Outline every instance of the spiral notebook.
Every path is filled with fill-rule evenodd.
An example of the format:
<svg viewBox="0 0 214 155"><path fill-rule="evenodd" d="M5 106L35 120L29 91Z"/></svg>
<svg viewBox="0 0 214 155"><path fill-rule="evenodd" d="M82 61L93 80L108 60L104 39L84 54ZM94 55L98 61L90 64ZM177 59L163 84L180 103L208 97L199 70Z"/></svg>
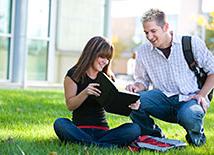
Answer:
<svg viewBox="0 0 214 155"><path fill-rule="evenodd" d="M95 81L101 85L97 88L101 90L101 92L100 96L94 98L104 107L104 108L107 112L121 115L128 116L131 112L132 111L128 106L133 103L137 101L139 98L140 97L139 94L130 92L128 91L119 91L112 81L108 77L107 75L101 72L98 75L98 76Z"/></svg>

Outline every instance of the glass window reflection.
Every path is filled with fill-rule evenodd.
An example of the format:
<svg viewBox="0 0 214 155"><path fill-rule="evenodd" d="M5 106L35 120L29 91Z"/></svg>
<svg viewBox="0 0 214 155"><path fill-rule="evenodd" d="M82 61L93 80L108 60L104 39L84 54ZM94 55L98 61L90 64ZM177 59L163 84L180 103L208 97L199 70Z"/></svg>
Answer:
<svg viewBox="0 0 214 155"><path fill-rule="evenodd" d="M28 50L27 75L27 79L33 81L43 81L47 80L48 56L49 35L49 24L50 20L49 17L50 5L50 1L48 0L29 0L28 7L28 25L27 29L28 43Z"/></svg>
<svg viewBox="0 0 214 155"><path fill-rule="evenodd" d="M48 42L44 41L30 40L28 42L28 61L27 65L28 75L28 80L47 80L47 69L48 47Z"/></svg>
<svg viewBox="0 0 214 155"><path fill-rule="evenodd" d="M9 39L5 37L0 37L0 79L8 79L9 77L9 59L10 43L10 39Z"/></svg>
<svg viewBox="0 0 214 155"><path fill-rule="evenodd" d="M3 33L10 33L11 31L11 18L12 2L9 0L0 0L0 32Z"/></svg>
<svg viewBox="0 0 214 155"><path fill-rule="evenodd" d="M28 13L28 29L27 33L29 37L44 37L44 38L48 37L49 21L49 11L50 1L48 0L29 0Z"/></svg>

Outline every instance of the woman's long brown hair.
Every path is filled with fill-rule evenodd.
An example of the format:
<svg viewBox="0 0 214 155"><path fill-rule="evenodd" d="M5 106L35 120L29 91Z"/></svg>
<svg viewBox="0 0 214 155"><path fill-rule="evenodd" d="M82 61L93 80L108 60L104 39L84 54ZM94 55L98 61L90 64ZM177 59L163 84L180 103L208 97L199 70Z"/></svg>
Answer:
<svg viewBox="0 0 214 155"><path fill-rule="evenodd" d="M84 48L82 53L77 63L74 67L75 67L75 71L73 75L73 79L78 82L86 76L86 71L90 68L88 67L92 66L96 58L100 56L108 59L111 60L113 55L113 46L104 38L99 36L95 36L89 40ZM107 74L108 74L109 66L109 64L104 67L103 72L104 72Z"/></svg>

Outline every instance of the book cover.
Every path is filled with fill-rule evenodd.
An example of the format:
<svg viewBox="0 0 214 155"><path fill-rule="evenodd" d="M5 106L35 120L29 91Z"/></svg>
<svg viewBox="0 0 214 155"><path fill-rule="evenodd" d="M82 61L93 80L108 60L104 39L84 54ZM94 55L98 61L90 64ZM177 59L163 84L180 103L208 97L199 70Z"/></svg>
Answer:
<svg viewBox="0 0 214 155"><path fill-rule="evenodd" d="M132 111L128 106L133 103L137 101L139 98L140 97L139 94L130 92L128 91L119 91L111 80L108 76L101 72L97 75L96 82L100 84L101 85L97 88L101 90L101 92L100 96L94 98L104 107L104 108L107 112L116 114L128 116L131 112Z"/></svg>

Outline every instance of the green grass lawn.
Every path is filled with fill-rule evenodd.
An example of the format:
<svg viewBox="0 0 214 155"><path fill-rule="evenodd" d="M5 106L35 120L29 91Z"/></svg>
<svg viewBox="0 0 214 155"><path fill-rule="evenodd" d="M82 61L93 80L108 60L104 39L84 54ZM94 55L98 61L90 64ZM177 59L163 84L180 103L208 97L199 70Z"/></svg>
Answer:
<svg viewBox="0 0 214 155"><path fill-rule="evenodd" d="M54 133L53 126L54 120L59 117L71 117L71 113L65 107L63 91L59 90L5 90L1 89L0 92L0 155L26 155L30 154L37 155L43 155L54 154L61 155L80 154L86 155L99 154L106 154L110 155L113 154L117 155L132 154L162 154L157 152L151 152L146 150L142 150L138 153L132 153L126 148L116 148L106 149L93 146L90 147L76 144L61 144ZM214 154L214 108L211 104L205 119L205 131L207 138L207 144L202 147L198 148L190 146L180 150L172 150L163 154L189 154L191 155L196 154ZM185 131L179 125L166 123L161 121L156 121L158 125L162 128L167 137L185 141ZM125 122L130 122L129 117L118 116L111 114L107 114L107 117L110 127L115 127Z"/></svg>

